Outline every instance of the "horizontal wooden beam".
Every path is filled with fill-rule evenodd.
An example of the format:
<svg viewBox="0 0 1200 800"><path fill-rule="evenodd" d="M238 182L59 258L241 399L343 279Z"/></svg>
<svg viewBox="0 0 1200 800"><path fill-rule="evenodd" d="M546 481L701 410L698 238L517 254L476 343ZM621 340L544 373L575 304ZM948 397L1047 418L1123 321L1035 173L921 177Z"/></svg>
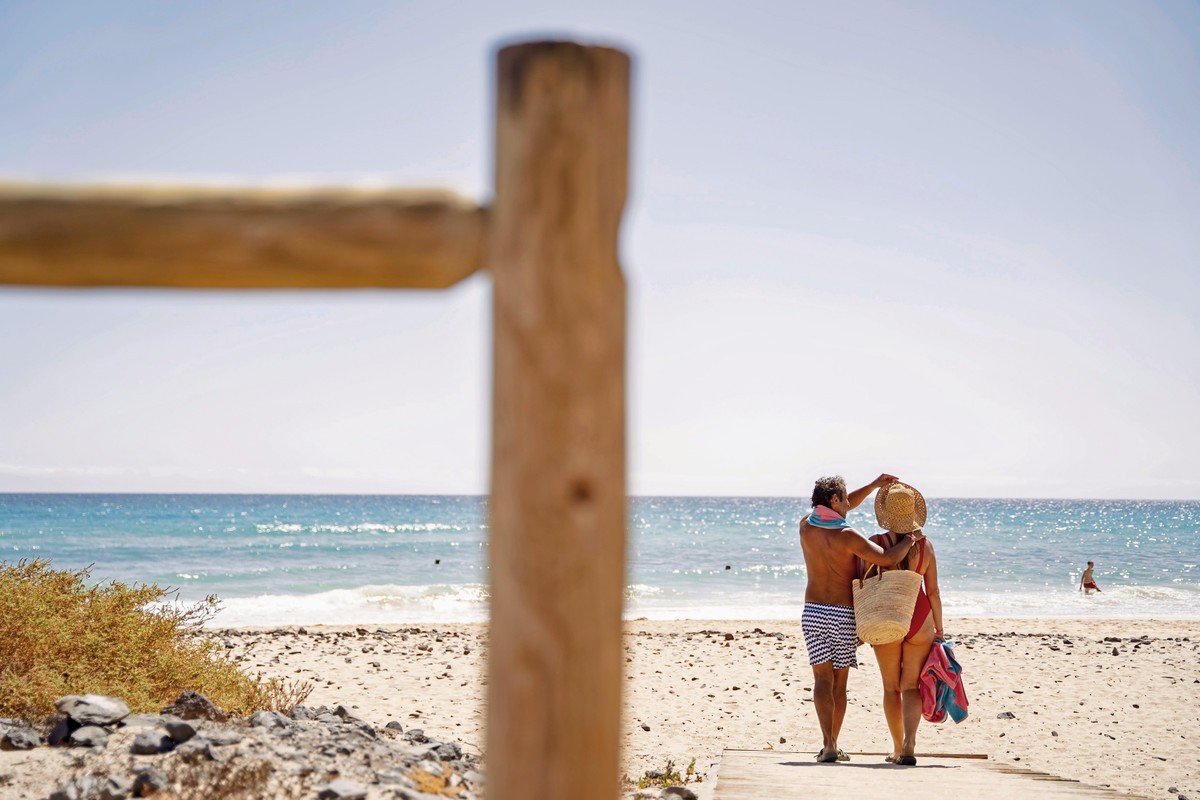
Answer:
<svg viewBox="0 0 1200 800"><path fill-rule="evenodd" d="M291 190L124 186L73 186L0 183L0 283L51 286L129 286L205 288L445 288L481 269L486 256L487 210L449 192L402 190L365 191L334 189Z"/></svg>

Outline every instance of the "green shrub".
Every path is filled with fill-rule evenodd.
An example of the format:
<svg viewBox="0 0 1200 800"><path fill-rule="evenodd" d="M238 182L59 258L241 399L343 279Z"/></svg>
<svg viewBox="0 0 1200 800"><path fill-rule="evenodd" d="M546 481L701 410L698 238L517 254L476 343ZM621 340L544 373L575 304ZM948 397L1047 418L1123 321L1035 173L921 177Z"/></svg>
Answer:
<svg viewBox="0 0 1200 800"><path fill-rule="evenodd" d="M112 583L88 586L90 567L76 572L52 569L49 560L24 560L15 563L0 561L0 715L35 720L54 712L54 701L63 695L93 693L121 697L133 711L160 711L186 689L201 692L229 714L245 715L261 709L288 711L311 693L313 685L247 676L228 660L215 642L199 634L201 626L216 612L219 603L214 595L191 607L171 602L175 594L156 585Z"/></svg>
<svg viewBox="0 0 1200 800"><path fill-rule="evenodd" d="M673 760L668 759L663 770L659 771L647 771L638 782L638 788L642 789L653 786L667 787L684 784L686 782L676 768Z"/></svg>

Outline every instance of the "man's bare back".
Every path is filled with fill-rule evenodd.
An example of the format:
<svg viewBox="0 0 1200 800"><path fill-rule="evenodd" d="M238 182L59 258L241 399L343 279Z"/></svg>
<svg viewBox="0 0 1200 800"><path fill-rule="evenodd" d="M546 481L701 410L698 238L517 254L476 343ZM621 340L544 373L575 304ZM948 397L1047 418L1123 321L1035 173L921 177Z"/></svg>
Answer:
<svg viewBox="0 0 1200 800"><path fill-rule="evenodd" d="M800 522L800 536L807 573L805 602L848 607L852 605L852 582L855 576L855 559L860 558L870 563L891 568L904 559L912 543L923 537L919 532L901 538L894 547L886 551L846 524L844 520L848 513L862 503L875 489L896 482L895 476L884 473L869 485L848 493L839 477L835 490L814 491L813 506L826 507L836 515L835 522L842 527L822 527L810 524L807 516Z"/></svg>
<svg viewBox="0 0 1200 800"><path fill-rule="evenodd" d="M857 559L862 558L868 562L890 567L902 561L915 538L903 537L894 547L885 551L852 528L826 529L812 526L804 519L800 525L800 538L807 571L805 602L848 607L852 605L852 582L855 576Z"/></svg>

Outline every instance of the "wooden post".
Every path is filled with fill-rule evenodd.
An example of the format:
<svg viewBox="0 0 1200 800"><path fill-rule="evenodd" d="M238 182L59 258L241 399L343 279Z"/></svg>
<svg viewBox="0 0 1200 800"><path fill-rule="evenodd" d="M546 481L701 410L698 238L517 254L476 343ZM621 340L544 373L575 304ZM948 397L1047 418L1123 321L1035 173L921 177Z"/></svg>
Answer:
<svg viewBox="0 0 1200 800"><path fill-rule="evenodd" d="M618 50L563 42L540 42L505 47L498 55L496 191L489 232L489 265L494 277L494 395L490 551L491 608L487 750L489 800L612 800L617 791L622 659L621 642L626 514L625 459L625 286L618 262L618 234L626 196L629 110L629 57Z"/></svg>

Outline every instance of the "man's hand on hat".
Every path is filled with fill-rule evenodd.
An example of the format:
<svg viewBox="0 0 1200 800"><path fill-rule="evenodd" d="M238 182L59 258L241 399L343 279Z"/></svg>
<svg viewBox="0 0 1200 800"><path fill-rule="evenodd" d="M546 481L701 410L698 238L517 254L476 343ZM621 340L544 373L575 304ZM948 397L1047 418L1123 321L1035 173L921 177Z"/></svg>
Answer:
<svg viewBox="0 0 1200 800"><path fill-rule="evenodd" d="M895 476L890 474L884 473L879 476L872 484L877 488L881 488L892 484L898 482L899 479Z"/></svg>

